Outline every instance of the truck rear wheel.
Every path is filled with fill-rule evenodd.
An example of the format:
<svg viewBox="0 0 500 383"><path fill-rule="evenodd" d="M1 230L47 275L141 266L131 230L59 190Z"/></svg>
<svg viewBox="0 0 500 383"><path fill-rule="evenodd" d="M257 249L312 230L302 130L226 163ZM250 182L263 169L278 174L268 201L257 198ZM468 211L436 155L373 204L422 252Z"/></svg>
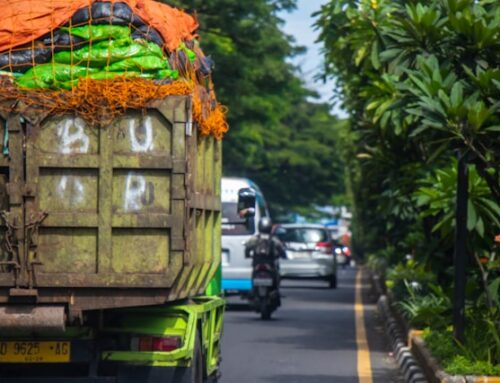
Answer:
<svg viewBox="0 0 500 383"><path fill-rule="evenodd" d="M204 375L203 368L203 357L201 345L200 336L198 332L197 332L196 336L192 362L191 366L186 368L184 367L178 367L174 376L174 379L172 383L204 383L203 376Z"/></svg>

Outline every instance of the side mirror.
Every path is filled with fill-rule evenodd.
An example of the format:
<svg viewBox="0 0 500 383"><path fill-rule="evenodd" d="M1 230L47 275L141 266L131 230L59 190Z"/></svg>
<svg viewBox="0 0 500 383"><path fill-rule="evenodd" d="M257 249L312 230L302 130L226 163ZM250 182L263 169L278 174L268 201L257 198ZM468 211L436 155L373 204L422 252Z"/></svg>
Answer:
<svg viewBox="0 0 500 383"><path fill-rule="evenodd" d="M248 188L243 188L238 191L238 199L237 208L238 216L242 218L249 218L255 216L256 193L254 189Z"/></svg>

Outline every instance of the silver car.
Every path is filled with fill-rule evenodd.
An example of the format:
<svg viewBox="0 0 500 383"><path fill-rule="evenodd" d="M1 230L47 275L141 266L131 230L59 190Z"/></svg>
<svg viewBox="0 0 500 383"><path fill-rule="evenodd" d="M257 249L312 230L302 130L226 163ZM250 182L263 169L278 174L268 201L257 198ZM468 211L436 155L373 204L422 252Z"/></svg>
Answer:
<svg viewBox="0 0 500 383"><path fill-rule="evenodd" d="M315 278L328 281L331 288L336 288L337 284L337 263L333 251L333 244L327 229L320 225L306 224L282 224L275 228L274 233L283 243L286 249L286 259L280 260L280 274L282 278Z"/></svg>

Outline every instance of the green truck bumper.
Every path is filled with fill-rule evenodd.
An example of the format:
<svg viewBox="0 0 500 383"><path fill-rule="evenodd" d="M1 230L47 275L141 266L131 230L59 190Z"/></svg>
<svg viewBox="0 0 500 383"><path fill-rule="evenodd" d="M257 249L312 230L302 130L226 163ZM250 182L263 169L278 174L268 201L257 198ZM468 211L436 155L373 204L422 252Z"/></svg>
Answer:
<svg viewBox="0 0 500 383"><path fill-rule="evenodd" d="M207 376L211 375L218 367L220 356L220 346L224 307L224 300L216 296L195 297L188 304L172 305L134 310L123 310L122 326L104 329L106 332L158 336L170 336L181 337L181 347L175 350L166 352L114 351L103 351L101 357L103 361L118 362L139 365L170 367L190 367L197 335L200 338Z"/></svg>

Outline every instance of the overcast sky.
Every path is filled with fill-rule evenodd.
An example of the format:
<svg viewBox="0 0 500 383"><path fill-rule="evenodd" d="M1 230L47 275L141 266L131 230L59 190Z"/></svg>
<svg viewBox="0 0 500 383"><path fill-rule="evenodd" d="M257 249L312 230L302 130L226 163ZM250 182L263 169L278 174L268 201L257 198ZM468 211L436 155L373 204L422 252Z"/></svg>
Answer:
<svg viewBox="0 0 500 383"><path fill-rule="evenodd" d="M314 43L318 35L318 31L314 30L312 26L315 20L310 14L320 9L322 4L326 3L328 0L297 0L297 10L290 13L284 12L279 16L285 20L284 31L288 34L294 36L297 44L307 48L307 53L299 56L292 61L301 68L308 87L317 91L321 96L322 101L329 102L333 93L334 85L331 80L325 84L320 81L315 81L314 78L320 71L323 60L320 50L320 44ZM334 108L334 113L346 116L338 108Z"/></svg>

